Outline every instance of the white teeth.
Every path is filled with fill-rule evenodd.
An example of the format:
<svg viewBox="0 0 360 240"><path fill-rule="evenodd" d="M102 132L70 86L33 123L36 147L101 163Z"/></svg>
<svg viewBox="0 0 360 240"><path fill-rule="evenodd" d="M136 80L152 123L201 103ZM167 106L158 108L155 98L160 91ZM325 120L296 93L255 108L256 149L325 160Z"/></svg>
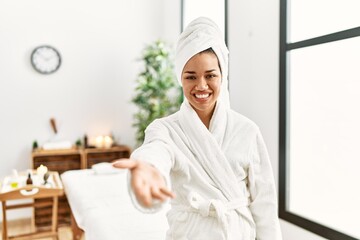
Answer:
<svg viewBox="0 0 360 240"><path fill-rule="evenodd" d="M195 94L196 98L200 98L201 99L209 97L209 93L205 94Z"/></svg>

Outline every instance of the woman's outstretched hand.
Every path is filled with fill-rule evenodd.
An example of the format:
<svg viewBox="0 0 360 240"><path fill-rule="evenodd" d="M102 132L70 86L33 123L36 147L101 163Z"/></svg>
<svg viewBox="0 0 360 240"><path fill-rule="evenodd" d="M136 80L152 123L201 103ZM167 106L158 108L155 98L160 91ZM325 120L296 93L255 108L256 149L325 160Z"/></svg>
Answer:
<svg viewBox="0 0 360 240"><path fill-rule="evenodd" d="M148 163L131 159L119 159L113 163L113 167L124 169L129 169L131 172L131 185L137 199L139 203L146 207L151 207L154 199L162 201L164 201L169 198L174 198L175 195L166 185L165 179L157 169Z"/></svg>

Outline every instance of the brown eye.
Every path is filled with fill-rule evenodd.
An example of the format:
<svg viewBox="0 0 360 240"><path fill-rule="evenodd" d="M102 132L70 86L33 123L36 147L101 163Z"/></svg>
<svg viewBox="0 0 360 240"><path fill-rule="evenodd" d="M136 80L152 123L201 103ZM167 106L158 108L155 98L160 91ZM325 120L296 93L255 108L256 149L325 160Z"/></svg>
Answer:
<svg viewBox="0 0 360 240"><path fill-rule="evenodd" d="M211 75L207 75L207 79L211 79L217 77L215 74L209 74Z"/></svg>
<svg viewBox="0 0 360 240"><path fill-rule="evenodd" d="M195 76L189 75L190 76L186 76L185 79L191 80L195 80L197 78Z"/></svg>

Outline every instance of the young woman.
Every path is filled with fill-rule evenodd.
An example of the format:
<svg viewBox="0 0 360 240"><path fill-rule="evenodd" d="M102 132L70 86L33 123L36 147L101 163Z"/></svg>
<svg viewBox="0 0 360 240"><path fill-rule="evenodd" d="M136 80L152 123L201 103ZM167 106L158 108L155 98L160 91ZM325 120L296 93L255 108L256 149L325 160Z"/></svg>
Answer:
<svg viewBox="0 0 360 240"><path fill-rule="evenodd" d="M227 85L228 63L228 50L215 23L209 19L201 17L191 22L181 35L178 41L175 64L177 77L183 88L185 99L179 111L167 117L156 120L147 127L144 144L133 152L130 159L123 159L114 163L114 167L130 169L131 175L131 194L136 206L143 211L155 211L161 207L164 201L170 198L171 208L167 215L169 226L166 239L213 240L227 239L232 240L280 240L281 236L277 212L277 202L273 174L265 145L258 127L251 121L230 108Z"/></svg>

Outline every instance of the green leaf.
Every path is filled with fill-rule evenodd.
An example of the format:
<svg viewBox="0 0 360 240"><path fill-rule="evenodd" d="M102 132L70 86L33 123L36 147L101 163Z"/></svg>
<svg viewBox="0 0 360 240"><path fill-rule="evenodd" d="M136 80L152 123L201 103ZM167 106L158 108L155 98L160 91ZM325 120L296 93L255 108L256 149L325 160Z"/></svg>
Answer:
<svg viewBox="0 0 360 240"><path fill-rule="evenodd" d="M135 94L131 100L138 108L138 112L134 114L134 122L133 126L137 129L136 134L136 138L138 145L142 143L145 135L144 132L147 126L154 120L171 114L178 110L183 100L182 88L178 86L174 71L174 64L172 59L173 51L168 44L160 40L158 40L144 47L140 60L144 61L144 70L139 73L136 80Z"/></svg>

